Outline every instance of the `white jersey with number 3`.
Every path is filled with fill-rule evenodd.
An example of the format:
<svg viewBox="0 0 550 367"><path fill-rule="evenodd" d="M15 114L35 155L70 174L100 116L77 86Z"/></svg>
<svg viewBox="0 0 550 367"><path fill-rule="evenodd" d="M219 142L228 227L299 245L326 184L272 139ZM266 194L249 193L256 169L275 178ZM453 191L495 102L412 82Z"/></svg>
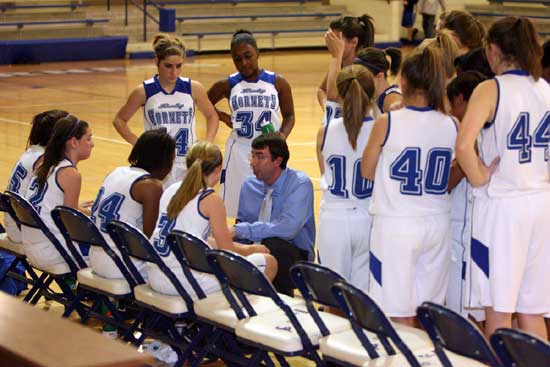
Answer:
<svg viewBox="0 0 550 367"><path fill-rule="evenodd" d="M550 190L547 165L548 159L548 146L550 139L550 87L546 81L541 78L536 81L524 71L512 70L495 77L498 91L497 105L494 119L485 125L480 134L479 144L480 156L487 166L498 156L500 161L487 186L483 188L474 190L477 196L485 192L490 196L515 196L531 194Z"/></svg>

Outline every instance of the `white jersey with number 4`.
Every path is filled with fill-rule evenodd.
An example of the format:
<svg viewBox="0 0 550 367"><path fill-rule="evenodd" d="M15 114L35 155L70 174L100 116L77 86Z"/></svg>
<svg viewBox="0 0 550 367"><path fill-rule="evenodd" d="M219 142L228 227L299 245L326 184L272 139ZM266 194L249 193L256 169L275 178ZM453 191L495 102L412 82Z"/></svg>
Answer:
<svg viewBox="0 0 550 367"><path fill-rule="evenodd" d="M374 189L370 210L371 214L387 216L410 216L414 217L449 213L451 204L449 195L447 191L451 163L457 134L457 126L451 117L429 107L424 108L408 106L400 110L388 112L388 130L376 168Z"/></svg>
<svg viewBox="0 0 550 367"><path fill-rule="evenodd" d="M550 139L550 87L546 81L541 78L536 81L524 71L518 70L512 70L495 77L498 90L497 106L494 119L485 125L480 134L479 145L480 157L487 166L497 157L501 157L499 163L488 184L483 188L475 190L476 196L486 193L490 196L513 196L526 195L550 190L547 165L548 159L548 146Z"/></svg>

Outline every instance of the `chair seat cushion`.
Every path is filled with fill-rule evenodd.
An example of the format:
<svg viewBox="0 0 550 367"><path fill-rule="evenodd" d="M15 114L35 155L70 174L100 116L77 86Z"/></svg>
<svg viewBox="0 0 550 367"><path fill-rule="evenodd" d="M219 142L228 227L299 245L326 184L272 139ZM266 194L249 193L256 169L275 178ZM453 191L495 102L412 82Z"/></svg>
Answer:
<svg viewBox="0 0 550 367"><path fill-rule="evenodd" d="M136 300L137 300L148 305L150 305L160 310L173 314L180 314L184 313L188 311L186 304L180 295L176 296L167 295L155 292L148 285L144 284L134 287L134 293Z"/></svg>
<svg viewBox="0 0 550 367"><path fill-rule="evenodd" d="M31 265L37 269L44 272L56 275L60 275L67 274L71 273L69 266L65 263L61 263L45 268L41 268L33 265L32 263Z"/></svg>
<svg viewBox="0 0 550 367"><path fill-rule="evenodd" d="M90 287L95 288L114 295L125 295L131 293L131 290L129 285L125 279L115 279L105 278L100 276L93 272L92 268L90 267L78 271L77 276L78 281L82 284Z"/></svg>
<svg viewBox="0 0 550 367"><path fill-rule="evenodd" d="M11 241L11 240L7 235L7 233L1 233L0 236L0 249L6 249L12 252L22 255L24 255L24 249L22 244Z"/></svg>
<svg viewBox="0 0 550 367"><path fill-rule="evenodd" d="M398 355L377 358L377 359L365 362L362 366L365 367L406 367L410 366L403 354L396 354ZM442 367L441 363L434 351L433 347L412 352L421 366L438 367ZM453 367L487 367L487 365L469 358L458 355L451 352L445 351L446 354Z"/></svg>
<svg viewBox="0 0 550 367"><path fill-rule="evenodd" d="M298 334L283 310L261 315L238 321L235 331L238 337L283 353L295 353L303 350L302 342ZM290 307L307 334L312 344L317 345L322 335L319 329L307 310L306 305L298 305ZM337 333L351 328L350 324L348 320L339 316L323 312L318 312L321 318L331 333Z"/></svg>
<svg viewBox="0 0 550 367"><path fill-rule="evenodd" d="M204 299L195 301L193 306L196 314L203 319L209 320L219 325L223 325L231 329L234 329L238 320L233 310L230 306L222 291L210 294ZM256 296L248 296L248 299L257 314L261 314L280 310L278 306L268 297ZM285 295L280 295L284 302L291 306L303 304L303 300L297 298L293 298ZM247 315L246 311L243 310L244 314Z"/></svg>
<svg viewBox="0 0 550 367"><path fill-rule="evenodd" d="M326 337L321 338L319 342L319 348L323 355L344 362L350 363L357 366L361 366L370 359L366 351L357 337L351 329L338 333L332 334ZM395 329L404 342L412 351L422 349L430 348L432 343L427 334L421 330L415 328L394 324ZM375 347L380 356L386 356L385 350L374 333L366 332L367 338ZM397 353L398 349L393 345Z"/></svg>

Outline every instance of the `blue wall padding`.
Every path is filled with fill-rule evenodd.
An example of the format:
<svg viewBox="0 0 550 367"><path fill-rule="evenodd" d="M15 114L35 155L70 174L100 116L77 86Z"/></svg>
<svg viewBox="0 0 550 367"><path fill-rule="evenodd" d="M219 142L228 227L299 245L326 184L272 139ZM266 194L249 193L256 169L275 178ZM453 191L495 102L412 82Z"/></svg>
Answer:
<svg viewBox="0 0 550 367"><path fill-rule="evenodd" d="M176 32L176 10L168 8L159 8L159 32Z"/></svg>
<svg viewBox="0 0 550 367"><path fill-rule="evenodd" d="M105 37L83 38L52 39L0 41L0 64L10 64L33 63L67 61L101 60L106 59L119 59L125 57L128 37Z"/></svg>

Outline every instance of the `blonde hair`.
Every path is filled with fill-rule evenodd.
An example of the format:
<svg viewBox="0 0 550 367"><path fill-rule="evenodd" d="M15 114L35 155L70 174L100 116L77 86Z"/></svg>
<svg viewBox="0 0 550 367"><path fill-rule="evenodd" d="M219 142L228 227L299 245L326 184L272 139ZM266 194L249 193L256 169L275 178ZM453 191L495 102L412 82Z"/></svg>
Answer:
<svg viewBox="0 0 550 367"><path fill-rule="evenodd" d="M173 221L182 209L199 193L201 189L206 189L206 184L203 178L211 173L222 164L222 154L219 147L207 141L199 141L190 148L186 155L186 162L188 169L186 176L170 202L167 209L168 218Z"/></svg>
<svg viewBox="0 0 550 367"><path fill-rule="evenodd" d="M167 57L175 55L185 57L185 47L183 41L178 37L170 36L165 34L159 33L154 36L153 41L153 49L156 57L158 61L162 61Z"/></svg>
<svg viewBox="0 0 550 367"><path fill-rule="evenodd" d="M457 44L453 36L453 32L448 29L442 29L437 37L432 39L427 40L423 42L417 48L414 52L418 51L422 51L426 48L439 49L443 58L443 62L446 78L449 79L453 77L455 73L455 68L454 63L455 59L459 56L459 49Z"/></svg>
<svg viewBox="0 0 550 367"><path fill-rule="evenodd" d="M371 107L372 101L375 91L374 80L371 72L365 67L361 65L354 64L344 67L337 76L337 86L338 92L343 102L343 109L344 124L351 146L355 151L357 144L357 139L362 126L364 117Z"/></svg>

